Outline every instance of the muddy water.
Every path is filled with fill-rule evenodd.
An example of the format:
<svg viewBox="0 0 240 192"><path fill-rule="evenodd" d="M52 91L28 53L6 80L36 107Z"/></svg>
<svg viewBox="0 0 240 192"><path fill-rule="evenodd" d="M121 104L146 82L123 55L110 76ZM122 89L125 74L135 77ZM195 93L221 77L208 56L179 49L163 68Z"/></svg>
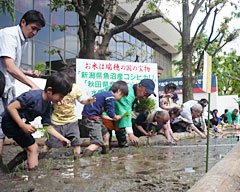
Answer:
<svg viewBox="0 0 240 192"><path fill-rule="evenodd" d="M130 147L122 149L114 148L110 155L100 155L96 154L90 158L83 158L74 162L72 158L72 153L71 149L54 149L47 155L45 159L40 160L38 169L33 171L28 171L21 166L15 173L7 174L0 172L0 192L18 191L21 192L40 191L49 192L62 191L73 192L84 191L88 192L97 191L119 192L128 191L142 191L146 192L155 191L177 192L186 191L198 180L205 174L206 146L206 141L202 141L197 138L196 139L178 142L178 144L173 146L148 146L136 148ZM211 140L210 144L209 163L209 169L225 156L232 148L237 141L237 138L225 138L220 140ZM5 146L3 157L4 162L9 161L17 152L21 150L19 146Z"/></svg>

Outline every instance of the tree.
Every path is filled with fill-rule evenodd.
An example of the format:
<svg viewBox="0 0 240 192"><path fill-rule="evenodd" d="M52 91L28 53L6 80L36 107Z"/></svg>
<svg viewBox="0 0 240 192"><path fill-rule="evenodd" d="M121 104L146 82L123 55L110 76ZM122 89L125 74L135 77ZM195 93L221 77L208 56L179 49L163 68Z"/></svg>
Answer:
<svg viewBox="0 0 240 192"><path fill-rule="evenodd" d="M5 14L7 13L7 12L11 15L13 23L15 21L14 10L15 5L14 1L10 0L3 0L1 1L0 2L0 14L1 12Z"/></svg>
<svg viewBox="0 0 240 192"><path fill-rule="evenodd" d="M63 30L67 27L78 27L78 34L80 41L80 47L79 58L96 59L106 59L109 54L108 49L107 49L110 41L113 36L121 32L126 31L131 28L144 22L153 19L163 17L162 13L161 13L157 7L157 0L142 0L138 1L134 0L128 0L129 3L138 2L137 6L130 16L127 21L112 27L110 25L116 18L117 11L117 7L119 3L117 0L87 0L50 0L50 5L51 11L57 11L58 8L64 6L66 11L75 11L79 16L79 26L58 26ZM98 42L98 49L94 51L94 47L96 43L96 37L101 36L101 42ZM96 20L97 15L101 17L101 21L97 24ZM145 9L141 14L141 11L146 3L148 10ZM142 16L136 16L140 14Z"/></svg>
<svg viewBox="0 0 240 192"><path fill-rule="evenodd" d="M236 56L236 51L234 51L224 56L216 56L213 60L213 73L216 74L218 82L218 91L219 95L229 95L236 94L240 97L240 77L239 79L240 73L240 56Z"/></svg>
<svg viewBox="0 0 240 192"><path fill-rule="evenodd" d="M184 0L182 3L182 13L183 11L182 26L179 22L177 27L170 21L168 21L180 34L182 38L181 47L182 45L182 51L183 89L183 103L193 98L193 87L198 77L202 71L203 63L203 50L200 55L196 55L199 50L202 37L203 39L203 34L206 30L207 24L211 14L213 17L211 24L211 30L207 40L204 45L204 50L207 50L210 45L214 42L218 41L215 47L215 51L210 55L213 57L229 42L237 38L239 34L238 28L230 32L228 26L230 21L232 20L233 16L227 17L225 16L219 28L215 30L216 19L219 14L228 4L233 7L236 12L239 6L235 1L231 2L227 0L218 0L214 1L204 0L196 0L189 3L189 0ZM203 18L200 23L197 27L194 33L193 37L191 37L191 28L194 20L198 12L202 12L204 14ZM198 65L194 66L193 58L197 59L197 64ZM191 6L193 7L191 13L190 10ZM235 16L239 16L239 14L235 13Z"/></svg>

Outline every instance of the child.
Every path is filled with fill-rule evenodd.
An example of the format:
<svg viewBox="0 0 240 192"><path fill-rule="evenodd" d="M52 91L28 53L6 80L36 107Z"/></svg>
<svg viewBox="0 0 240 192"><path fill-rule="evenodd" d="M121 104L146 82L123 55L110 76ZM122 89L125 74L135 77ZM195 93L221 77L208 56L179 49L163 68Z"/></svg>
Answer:
<svg viewBox="0 0 240 192"><path fill-rule="evenodd" d="M85 105L82 114L83 115L82 119L82 123L85 127L85 128L89 130L89 135L91 143L86 149L83 155L84 157L91 156L95 150L97 150L101 145L102 149L102 153L104 154L108 151L109 147L109 134L107 128L103 125L102 121L101 116L103 112L102 107L111 119L117 120L121 119L121 115L116 115L114 111L114 106L115 100L117 101L121 99L123 97L128 95L128 87L125 81L116 81L111 87L109 91L105 91L94 95L96 97L96 101L93 105L89 104Z"/></svg>
<svg viewBox="0 0 240 192"><path fill-rule="evenodd" d="M71 140L71 145L74 146L74 159L76 159L80 154L80 145L81 143L77 117L76 118L75 110L76 100L77 100L82 104L86 104L95 102L95 98L87 98L89 99L84 98L81 91L75 82L75 72L72 68L67 68L62 70L62 72L68 75L71 79L73 83L72 90L69 94L65 96L62 100L54 105L54 109L52 115L51 121L55 130L62 134L65 137ZM51 136L50 136L48 140L46 141L42 151L43 157L52 147L57 148L62 146L61 142L59 141L55 138Z"/></svg>
<svg viewBox="0 0 240 192"><path fill-rule="evenodd" d="M4 133L8 138L12 138L27 152L27 156L28 168L32 169L38 166L38 146L35 140L31 134L35 132L36 130L29 122L34 120L36 117L41 116L43 125L48 126L47 131L52 135L58 139L63 143L70 144L70 141L57 132L51 125L51 116L50 112L51 108L51 102L56 103L62 100L64 96L70 92L72 88L72 83L70 79L66 74L62 73L55 73L47 79L46 85L44 90L32 90L24 93L12 100L3 114L2 124L2 128Z"/></svg>

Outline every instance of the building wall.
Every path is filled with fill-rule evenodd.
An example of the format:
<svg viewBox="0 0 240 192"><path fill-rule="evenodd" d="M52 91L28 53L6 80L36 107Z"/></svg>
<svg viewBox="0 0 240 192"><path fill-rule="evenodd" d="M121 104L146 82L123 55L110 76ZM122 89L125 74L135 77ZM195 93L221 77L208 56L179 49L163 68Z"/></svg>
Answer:
<svg viewBox="0 0 240 192"><path fill-rule="evenodd" d="M46 21L46 26L40 30L38 34L32 39L28 46L27 50L23 53L22 62L22 67L25 69L34 69L35 64L39 62L47 63L51 66L52 61L60 60L59 54L50 54L49 51L54 49L59 50L65 59L73 59L77 57L80 49L79 39L77 33L77 28L67 28L67 30L63 32L57 29L53 31L51 26L58 25L62 25L66 24L71 25L78 25L78 15L74 12L65 12L63 7L56 12L50 12L50 8L48 6L49 0L15 0L16 7L15 10L16 23L13 23L9 14L0 13L0 28L2 28L18 24L21 18L25 12L31 9L35 9L43 13ZM135 61L137 55L140 57L136 60L139 62L145 62L147 63L156 62L165 68L167 74L171 67L169 64L171 60L171 55L168 51L164 50L160 47L154 48L149 46L147 42L143 42L142 39L138 39L126 32L115 35L116 40L124 40L128 41L135 46L132 54L128 54L132 49L131 45L127 43L117 42L112 39L110 43L109 50L111 54L110 60ZM97 41L101 42L100 36ZM97 42L96 43L96 49L97 47Z"/></svg>

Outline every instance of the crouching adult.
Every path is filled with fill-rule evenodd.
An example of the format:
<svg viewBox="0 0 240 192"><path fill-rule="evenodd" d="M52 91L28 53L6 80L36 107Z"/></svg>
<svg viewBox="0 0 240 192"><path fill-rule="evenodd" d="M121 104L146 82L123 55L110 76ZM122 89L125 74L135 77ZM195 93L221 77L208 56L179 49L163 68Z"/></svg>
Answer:
<svg viewBox="0 0 240 192"><path fill-rule="evenodd" d="M167 128L167 123L170 119L170 117L168 111L159 108L151 111L147 113L140 113L135 120L134 118L133 121L133 129L134 135L138 137L145 136L153 136L157 134L162 128L165 136L169 143L170 141L171 143L171 139L168 127Z"/></svg>
<svg viewBox="0 0 240 192"><path fill-rule="evenodd" d="M202 132L194 125L193 120L200 117L203 110L202 105L198 103L197 103L193 105L183 105L183 109L181 113L179 114L189 122L185 122L181 121L172 125L172 128L173 132L180 132L189 131L193 130L194 131L201 136L201 138L205 139L206 138L206 134L203 132Z"/></svg>

